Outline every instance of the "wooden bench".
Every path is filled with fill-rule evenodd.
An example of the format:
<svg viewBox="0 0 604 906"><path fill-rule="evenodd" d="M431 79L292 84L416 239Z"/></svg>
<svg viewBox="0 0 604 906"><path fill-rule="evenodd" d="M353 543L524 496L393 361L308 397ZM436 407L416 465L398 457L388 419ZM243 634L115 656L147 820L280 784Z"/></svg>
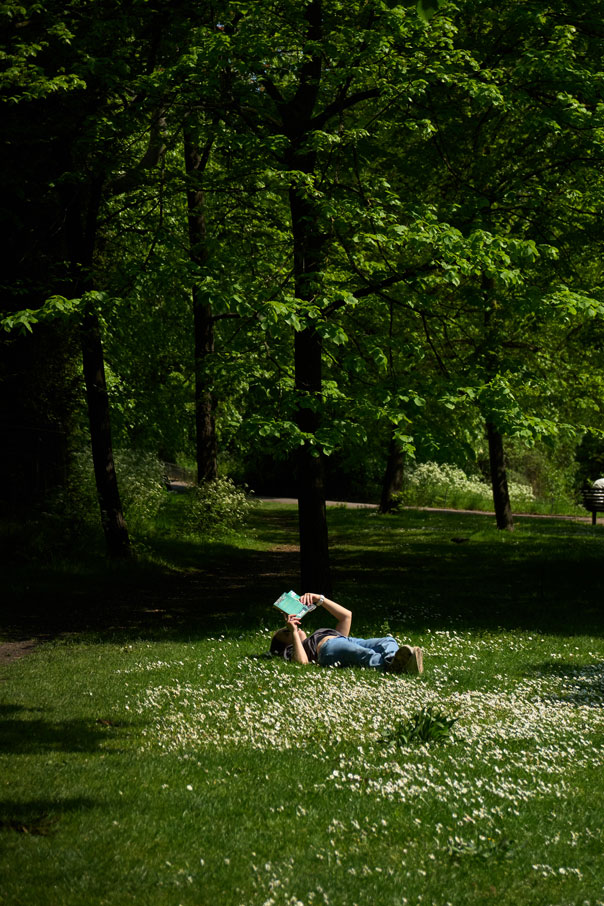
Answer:
<svg viewBox="0 0 604 906"><path fill-rule="evenodd" d="M583 507L592 513L592 525L596 525L597 513L600 512L604 512L604 488L600 488L596 489L592 488L590 489L584 489L581 491Z"/></svg>

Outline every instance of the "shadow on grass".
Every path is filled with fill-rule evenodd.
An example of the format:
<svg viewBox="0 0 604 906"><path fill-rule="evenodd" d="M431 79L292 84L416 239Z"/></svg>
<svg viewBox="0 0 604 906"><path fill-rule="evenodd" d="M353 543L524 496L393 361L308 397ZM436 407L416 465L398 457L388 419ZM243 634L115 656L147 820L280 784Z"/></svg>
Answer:
<svg viewBox="0 0 604 906"><path fill-rule="evenodd" d="M556 694L549 693L545 696L546 700L554 702L601 709L604 701L604 662L599 661L592 664L584 665L573 664L572 662L547 661L541 664L534 665L531 672L538 677L546 677L557 676L564 680L564 687Z"/></svg>
<svg viewBox="0 0 604 906"><path fill-rule="evenodd" d="M38 799L27 802L21 802L10 800L0 800L0 831L10 831L33 836L47 836L55 830L58 822L63 814L69 812L77 812L94 807L96 803L91 799L83 797L64 799Z"/></svg>
<svg viewBox="0 0 604 906"><path fill-rule="evenodd" d="M34 711L38 714L41 709L29 709L13 705L0 705L0 754L27 755L49 752L93 753L98 751L102 743L106 742L109 734L114 735L119 731L100 721L95 723L89 720L77 719L54 721L28 717L25 713Z"/></svg>
<svg viewBox="0 0 604 906"><path fill-rule="evenodd" d="M386 620L394 631L473 627L481 629L520 628L549 632L601 634L604 623L603 533L600 528L566 521L518 519L515 533L496 532L492 517L454 513L406 512L382 518L370 510L329 509L334 597L354 610L356 631L374 634ZM0 617L0 631L8 638L50 637L68 633L104 640L188 640L210 635L279 624L271 603L286 588L299 589L299 558L296 507L264 504L251 516L248 545L237 539L203 544L160 533L146 537L139 562L123 564L95 563L87 569L78 564L55 570L32 563L28 576L15 584L12 604ZM311 631L325 618L321 611L307 618Z"/></svg>
<svg viewBox="0 0 604 906"><path fill-rule="evenodd" d="M604 597L604 571L602 563L602 538L585 537L585 526L575 537L574 530L562 532L553 524L551 532L540 526L538 532L529 535L495 536L484 531L472 532L472 525L465 524L466 544L454 543L453 533L459 526L457 517L453 517L451 524L439 527L431 538L414 528L408 533L401 527L398 544L383 544L378 537L371 541L361 538L356 549L342 548L336 559L338 580L345 593L363 602L363 608L374 624L385 618L394 627L401 621L414 630L428 628L529 629L544 633L601 634L604 627L604 610L600 604Z"/></svg>
<svg viewBox="0 0 604 906"><path fill-rule="evenodd" d="M115 641L143 638L153 639L190 638L219 631L238 631L259 625L273 617L272 603L282 591L298 585L298 552L289 550L262 552L221 545L212 556L198 557L195 569L180 572L163 568L107 564L103 575L72 576L68 574L56 579L56 585L44 582L44 574L40 571L38 586L33 579L27 595L22 595L15 607L5 608L0 618L0 633L8 640L37 638L48 639L67 634L75 635L90 634Z"/></svg>

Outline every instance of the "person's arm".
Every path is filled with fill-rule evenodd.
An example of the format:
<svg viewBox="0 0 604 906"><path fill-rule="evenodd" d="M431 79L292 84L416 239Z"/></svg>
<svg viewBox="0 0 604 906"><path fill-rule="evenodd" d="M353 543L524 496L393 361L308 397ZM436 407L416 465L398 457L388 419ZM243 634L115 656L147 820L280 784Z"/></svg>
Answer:
<svg viewBox="0 0 604 906"><path fill-rule="evenodd" d="M314 593L306 593L301 596L301 602L304 604L312 603L319 606L323 606L328 612L338 620L336 630L348 638L350 633L352 616L352 612L341 605L321 595Z"/></svg>
<svg viewBox="0 0 604 906"><path fill-rule="evenodd" d="M300 626L300 620L296 617L290 614L287 618L287 623L292 633L292 643L293 647L292 656L292 660L301 664L308 664L309 662L307 654L302 644L299 632Z"/></svg>

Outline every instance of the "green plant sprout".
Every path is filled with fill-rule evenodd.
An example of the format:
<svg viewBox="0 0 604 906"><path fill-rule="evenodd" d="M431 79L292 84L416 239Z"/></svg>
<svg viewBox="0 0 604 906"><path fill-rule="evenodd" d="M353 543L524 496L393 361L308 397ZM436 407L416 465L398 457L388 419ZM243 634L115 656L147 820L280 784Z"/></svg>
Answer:
<svg viewBox="0 0 604 906"><path fill-rule="evenodd" d="M446 739L450 734L451 729L459 718L455 717L450 717L441 710L432 705L423 707L409 718L403 721L399 721L395 728L382 739L386 742L393 742L400 746L407 746L414 743L433 742L440 742Z"/></svg>

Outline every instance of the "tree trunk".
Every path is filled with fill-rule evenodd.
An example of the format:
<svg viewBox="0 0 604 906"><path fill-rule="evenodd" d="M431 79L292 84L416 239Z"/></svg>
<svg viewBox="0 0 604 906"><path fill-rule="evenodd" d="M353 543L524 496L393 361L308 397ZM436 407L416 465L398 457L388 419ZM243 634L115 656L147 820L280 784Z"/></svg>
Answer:
<svg viewBox="0 0 604 906"><path fill-rule="evenodd" d="M297 462L301 584L301 589L331 595L331 582L325 497L324 454L308 440L300 449ZM320 335L311 327L295 334L295 362L296 388L301 396L297 416L298 427L306 434L314 435L319 425L319 414L314 410L319 401L316 397L321 391L321 371L322 347Z"/></svg>
<svg viewBox="0 0 604 906"><path fill-rule="evenodd" d="M81 332L83 367L86 390L94 471L101 514L101 520L109 556L117 558L124 558L130 556L130 545L128 533L123 514L113 456L108 397L105 375L103 352L99 322L96 313L90 311L84 316Z"/></svg>
<svg viewBox="0 0 604 906"><path fill-rule="evenodd" d="M192 289L194 324L195 386L195 411L197 478L199 484L217 478L217 445L215 415L216 399L211 389L211 357L214 352L214 319L211 305L205 298L199 285L195 284ZM187 177L187 202L190 260L201 269L207 264L208 258L204 192L200 179L207 164L212 144L211 139L202 151L197 147L189 127L184 128L184 146L185 166Z"/></svg>
<svg viewBox="0 0 604 906"><path fill-rule="evenodd" d="M121 504L113 455L109 404L104 365L104 358L99 320L95 311L90 307L84 314L80 330L84 379L85 383L94 471L103 529L109 557L125 558L131 555L130 542ZM79 187L65 196L65 219L66 237L71 263L73 292L78 297L91 288L91 273L97 230L97 220L102 188L102 179L91 180L85 202L82 197L84 189Z"/></svg>
<svg viewBox="0 0 604 906"><path fill-rule="evenodd" d="M325 501L324 455L312 441L320 423L322 380L322 340L310 317L306 326L295 334L295 385L298 397L296 418L298 426L309 437L300 449L297 460L301 579L302 590L331 594L331 583L327 523ZM322 71L322 57L316 47L322 39L323 13L321 0L311 0L305 5L306 35L310 49L300 68L297 90L287 103L281 96L278 105L284 133L289 137L290 145L285 157L286 166L293 172L314 176L316 169L316 152L304 149L314 129L313 115L319 95ZM299 187L294 177L289 193L293 250L293 271L296 298L309 307L315 305L321 282L321 271L328 239L320 223L320 210L306 186Z"/></svg>
<svg viewBox="0 0 604 906"><path fill-rule="evenodd" d="M325 499L324 454L308 439L300 450L298 458L298 502L301 558L300 556L302 590L331 594L328 534ZM312 305L316 297L326 242L326 237L317 229L318 213L311 199L292 188L290 192L290 208L294 246L293 251L295 292L297 298ZM295 384L298 396L297 426L307 434L314 435L319 428L322 384L322 342L320 334L310 325L295 334ZM292 168L314 173L315 157L313 153L294 156Z"/></svg>
<svg viewBox="0 0 604 906"><path fill-rule="evenodd" d="M496 519L498 529L511 531L514 527L508 488L506 471L504 459L503 438L492 422L487 422L487 430L491 478Z"/></svg>
<svg viewBox="0 0 604 906"><path fill-rule="evenodd" d="M209 387L209 373L210 357L214 352L214 340L213 319L211 306L200 301L198 287L193 287L194 322L195 386L195 411L197 478L198 484L217 479L217 444L215 414L216 404L216 397Z"/></svg>
<svg viewBox="0 0 604 906"><path fill-rule="evenodd" d="M383 483L379 513L384 514L391 512L393 505L393 496L401 490L404 470L404 457L399 443L393 434L390 440L388 458Z"/></svg>

